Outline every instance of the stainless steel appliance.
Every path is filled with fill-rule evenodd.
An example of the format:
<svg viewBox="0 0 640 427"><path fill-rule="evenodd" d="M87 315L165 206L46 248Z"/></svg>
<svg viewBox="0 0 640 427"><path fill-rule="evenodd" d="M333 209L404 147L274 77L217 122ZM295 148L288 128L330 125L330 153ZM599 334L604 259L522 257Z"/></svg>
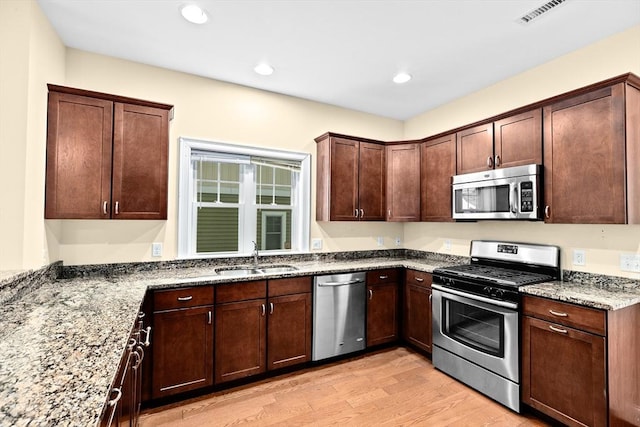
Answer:
<svg viewBox="0 0 640 427"><path fill-rule="evenodd" d="M533 164L524 166L511 167L453 176L452 195L453 204L452 215L455 220L462 220L503 219L535 220L543 219L542 204L542 166Z"/></svg>
<svg viewBox="0 0 640 427"><path fill-rule="evenodd" d="M520 412L520 387L519 322L518 318L520 299L518 287L525 285L560 279L560 250L555 246L479 240L471 242L471 263L467 264L435 269L433 273L432 295L433 331L432 361L435 367L481 392L515 411Z"/></svg>
<svg viewBox="0 0 640 427"><path fill-rule="evenodd" d="M364 349L366 345L365 334L366 292L365 279L367 275L363 272L318 276L314 280L313 334L312 360L319 360L345 354Z"/></svg>

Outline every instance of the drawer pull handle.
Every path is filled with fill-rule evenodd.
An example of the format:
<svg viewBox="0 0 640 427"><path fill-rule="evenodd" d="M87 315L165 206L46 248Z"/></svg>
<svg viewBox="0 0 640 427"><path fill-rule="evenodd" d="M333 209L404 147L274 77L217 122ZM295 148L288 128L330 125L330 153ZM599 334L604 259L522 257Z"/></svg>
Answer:
<svg viewBox="0 0 640 427"><path fill-rule="evenodd" d="M549 327L552 331L564 334L567 334L568 332L567 330L559 328L557 328L552 325L549 326Z"/></svg>
<svg viewBox="0 0 640 427"><path fill-rule="evenodd" d="M415 278L416 281L422 283L420 282L424 282L424 278L418 277Z"/></svg>
<svg viewBox="0 0 640 427"><path fill-rule="evenodd" d="M386 275L382 275L378 277L380 278L378 279L384 280L388 279L388 276Z"/></svg>
<svg viewBox="0 0 640 427"><path fill-rule="evenodd" d="M120 388L114 388L111 390L111 394L114 394L115 392L116 397L108 401L108 406L115 406L121 398L122 396L122 392Z"/></svg>
<svg viewBox="0 0 640 427"><path fill-rule="evenodd" d="M549 310L549 313L555 316L562 317L568 317L568 314L563 312L557 312L553 310Z"/></svg>
<svg viewBox="0 0 640 427"><path fill-rule="evenodd" d="M178 297L177 300L183 302L189 301L192 300L193 296L189 295L191 296L182 297Z"/></svg>

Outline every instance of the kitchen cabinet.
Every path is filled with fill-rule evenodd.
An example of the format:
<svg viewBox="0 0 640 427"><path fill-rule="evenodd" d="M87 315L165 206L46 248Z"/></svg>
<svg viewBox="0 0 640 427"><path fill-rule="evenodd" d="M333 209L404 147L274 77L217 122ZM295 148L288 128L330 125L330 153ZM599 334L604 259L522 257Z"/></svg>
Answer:
<svg viewBox="0 0 640 427"><path fill-rule="evenodd" d="M544 165L545 187L545 221L552 223L640 223L640 173L638 169L640 158L640 85L634 86L624 81L610 86L598 88L544 107Z"/></svg>
<svg viewBox="0 0 640 427"><path fill-rule="evenodd" d="M358 139L342 135L328 133L316 139L317 145L317 181L316 220L321 221L351 221L374 220L383 221L385 217L385 174L386 170L385 155L385 145L376 141Z"/></svg>
<svg viewBox="0 0 640 427"><path fill-rule="evenodd" d="M215 383L218 384L266 372L266 357L267 345L266 341L267 313L267 284L265 280L216 285L215 354Z"/></svg>
<svg viewBox="0 0 640 427"><path fill-rule="evenodd" d="M522 398L523 402L565 424L573 426L639 425L640 417L637 381L629 381L630 377L638 373L640 363L637 358L640 342L636 329L640 316L640 304L615 311L605 311L528 295L523 298L522 337Z"/></svg>
<svg viewBox="0 0 640 427"><path fill-rule="evenodd" d="M456 133L428 140L421 144L420 159L421 175L420 173L421 185L420 197L421 201L421 220L439 222L452 221L452 178L456 173Z"/></svg>
<svg viewBox="0 0 640 427"><path fill-rule="evenodd" d="M267 370L273 370L311 361L312 341L312 277L302 277L268 280L267 351Z"/></svg>
<svg viewBox="0 0 640 427"><path fill-rule="evenodd" d="M420 221L420 145L416 143L405 144L392 145L386 146L386 161L387 165L386 178L387 185L386 192L387 214L386 221Z"/></svg>
<svg viewBox="0 0 640 427"><path fill-rule="evenodd" d="M214 294L212 285L168 290L160 290L153 292L154 308L153 323L154 335L152 343L152 386L151 397L155 399L205 387L213 384L213 340Z"/></svg>
<svg viewBox="0 0 640 427"><path fill-rule="evenodd" d="M457 174L486 171L484 170L490 169L542 163L542 116L541 109L537 109L518 114L493 122L479 125L457 132Z"/></svg>
<svg viewBox="0 0 640 427"><path fill-rule="evenodd" d="M143 348L143 344L138 340L139 336L139 330L137 325L134 325L130 340L123 353L114 382L111 387L106 405L100 420L100 426L104 427L137 426L140 414L142 379L142 365L145 355Z"/></svg>
<svg viewBox="0 0 640 427"><path fill-rule="evenodd" d="M367 301L366 342L367 347L393 342L398 339L399 310L398 303L398 269L381 269L367 272L366 276L367 292Z"/></svg>
<svg viewBox="0 0 640 427"><path fill-rule="evenodd" d="M45 219L167 219L168 158L168 125L171 106L58 86L49 85L45 206Z"/></svg>
<svg viewBox="0 0 640 427"><path fill-rule="evenodd" d="M431 302L431 291L432 275L424 272L407 269L405 276L403 314L403 337L406 342L415 347L424 351L431 353L432 349L432 325Z"/></svg>

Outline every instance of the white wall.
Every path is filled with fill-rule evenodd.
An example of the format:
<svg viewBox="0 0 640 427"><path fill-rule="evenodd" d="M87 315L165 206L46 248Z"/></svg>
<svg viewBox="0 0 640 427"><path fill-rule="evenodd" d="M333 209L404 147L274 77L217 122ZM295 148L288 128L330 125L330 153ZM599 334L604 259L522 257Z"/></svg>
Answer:
<svg viewBox="0 0 640 427"><path fill-rule="evenodd" d="M164 242L164 259L174 259L177 252L177 137L183 136L289 149L315 154L315 137L327 131L385 140L422 138L594 82L630 71L640 75L640 26L596 43L404 122L376 116L71 49L65 49L34 0L1 0L0 5L0 109L0 270L32 268L60 259L66 264L80 264L156 260L150 255L151 242ZM47 82L167 103L175 105L175 116L170 129L169 209L167 221L43 220ZM474 224L426 223L318 223L312 221L311 237L324 238L324 251L377 249L376 236L384 237L385 247L393 248L395 237L401 237L404 247L467 255L469 240L479 238L495 238L557 244L564 250L564 266L570 268L569 259L571 248L585 249L587 262L584 270L618 275L618 257L621 252L640 252L640 226L581 226L486 222ZM452 250L445 250L445 240L452 240Z"/></svg>
<svg viewBox="0 0 640 427"><path fill-rule="evenodd" d="M64 82L64 66L65 48L37 4L33 1L3 0L0 4L0 202L0 270L36 268L50 262L44 227L44 187L46 140L47 82ZM53 245L52 259L58 259L57 246Z"/></svg>
<svg viewBox="0 0 640 427"><path fill-rule="evenodd" d="M477 121L596 82L629 72L640 75L640 25L566 55L411 119L405 123L405 139L426 137ZM470 239L496 239L553 244L561 246L563 268L620 276L640 278L639 274L622 272L619 268L619 254L624 253L640 253L640 225L563 225L522 222L493 222L472 223L415 223L406 225L404 231L406 248L468 255ZM586 265L582 267L572 265L572 249L584 249L586 253ZM444 249L446 240L451 240L451 250Z"/></svg>

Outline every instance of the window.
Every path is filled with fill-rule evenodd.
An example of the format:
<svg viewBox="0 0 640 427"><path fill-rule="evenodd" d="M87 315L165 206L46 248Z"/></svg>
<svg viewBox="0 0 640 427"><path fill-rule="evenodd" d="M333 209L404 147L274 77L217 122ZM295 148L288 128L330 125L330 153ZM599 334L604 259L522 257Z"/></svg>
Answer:
<svg viewBox="0 0 640 427"><path fill-rule="evenodd" d="M179 257L251 255L255 241L261 252L272 253L308 252L310 205L310 154L180 138L180 182L179 205Z"/></svg>

